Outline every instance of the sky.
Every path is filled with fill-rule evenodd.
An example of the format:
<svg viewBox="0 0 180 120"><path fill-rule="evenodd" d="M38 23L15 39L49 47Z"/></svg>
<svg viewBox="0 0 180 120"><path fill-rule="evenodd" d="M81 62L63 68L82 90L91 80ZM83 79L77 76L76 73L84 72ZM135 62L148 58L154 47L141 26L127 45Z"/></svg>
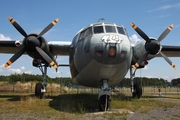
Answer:
<svg viewBox="0 0 180 120"><path fill-rule="evenodd" d="M130 0L52 0L31 0L27 1L21 0L16 1L14 0L9 1L5 0L1 0L0 9L0 40L23 40L23 36L15 29L7 19L9 16L16 20L21 26L28 34L33 33L39 33L51 22L58 17L60 19L58 23L49 31L42 36L48 41L71 41L76 33L82 28L92 23L96 23L100 18L105 18L105 22L111 22L122 25L125 27L129 35L132 44L142 39L134 30L130 25L130 21L134 23L146 33L149 37L153 37L158 38L161 34L170 24L174 24L174 28L161 43L161 45L165 45L180 46L180 0L138 0L134 1ZM155 58L149 61L149 64L145 68L141 70L137 70L136 77L147 77L152 78L156 77L165 79L169 81L172 79L180 77L180 57L170 58L177 67L177 70L174 70L164 59L160 57L161 58ZM0 75L20 74L24 73L35 74L41 74L40 70L32 66L32 59L27 55L23 55L8 68L3 68L3 65L11 58L12 54L0 54ZM48 68L48 76L53 77L71 77L69 67L59 67L57 74L53 68ZM62 63L68 64L69 60L69 56L58 56L58 64L64 64ZM128 71L126 77L130 76Z"/></svg>

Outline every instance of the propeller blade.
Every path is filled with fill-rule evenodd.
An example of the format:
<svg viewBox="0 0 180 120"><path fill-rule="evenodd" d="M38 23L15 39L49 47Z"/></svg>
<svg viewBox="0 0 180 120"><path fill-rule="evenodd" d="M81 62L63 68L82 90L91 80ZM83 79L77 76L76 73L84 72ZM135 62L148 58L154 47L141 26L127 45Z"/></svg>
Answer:
<svg viewBox="0 0 180 120"><path fill-rule="evenodd" d="M8 18L8 19L15 28L25 37L27 37L27 35L25 31L23 29L13 18L9 17Z"/></svg>
<svg viewBox="0 0 180 120"><path fill-rule="evenodd" d="M36 47L36 49L38 52L46 61L47 62L51 65L49 66L54 66L52 67L57 68L57 66L55 62L41 49L42 48Z"/></svg>
<svg viewBox="0 0 180 120"><path fill-rule="evenodd" d="M7 60L9 61L3 66L6 68L19 58L25 51L25 47L24 47L21 49L15 54L9 59L11 60Z"/></svg>
<svg viewBox="0 0 180 120"><path fill-rule="evenodd" d="M146 41L149 42L151 41L147 35L137 26L133 23L131 23L131 25L136 32Z"/></svg>
<svg viewBox="0 0 180 120"><path fill-rule="evenodd" d="M149 51L147 51L135 64L133 67L133 70L136 70L143 61L145 60L149 53Z"/></svg>
<svg viewBox="0 0 180 120"><path fill-rule="evenodd" d="M173 67L176 71L176 67L174 63L165 55L161 52L160 51L161 56Z"/></svg>
<svg viewBox="0 0 180 120"><path fill-rule="evenodd" d="M37 38L39 38L40 37L53 27L59 20L59 18L57 18L49 24L38 36Z"/></svg>
<svg viewBox="0 0 180 120"><path fill-rule="evenodd" d="M170 25L169 25L167 29L161 34L157 40L160 42L166 37L169 32L173 29L174 25L172 24Z"/></svg>

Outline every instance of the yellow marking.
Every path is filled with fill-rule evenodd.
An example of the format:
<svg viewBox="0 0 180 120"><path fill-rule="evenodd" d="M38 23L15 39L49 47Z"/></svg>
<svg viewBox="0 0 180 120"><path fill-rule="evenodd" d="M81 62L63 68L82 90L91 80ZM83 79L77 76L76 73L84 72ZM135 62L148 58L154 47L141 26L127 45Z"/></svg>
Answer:
<svg viewBox="0 0 180 120"><path fill-rule="evenodd" d="M136 68L137 67L133 66L133 70L136 70Z"/></svg>
<svg viewBox="0 0 180 120"><path fill-rule="evenodd" d="M168 25L168 29L171 30L173 29L174 25L172 23L169 27Z"/></svg>
<svg viewBox="0 0 180 120"><path fill-rule="evenodd" d="M133 23L131 23L131 26L135 29L138 27Z"/></svg>
<svg viewBox="0 0 180 120"><path fill-rule="evenodd" d="M4 66L6 68L13 63L9 60L8 61Z"/></svg>
<svg viewBox="0 0 180 120"><path fill-rule="evenodd" d="M176 66L174 64L173 62L171 66L176 70Z"/></svg>
<svg viewBox="0 0 180 120"><path fill-rule="evenodd" d="M53 22L52 20L52 24L55 25L59 20L59 18L56 18Z"/></svg>
<svg viewBox="0 0 180 120"><path fill-rule="evenodd" d="M11 65L13 63L9 60L7 63L7 64Z"/></svg>
<svg viewBox="0 0 180 120"><path fill-rule="evenodd" d="M6 68L9 66L7 63L3 66Z"/></svg>
<svg viewBox="0 0 180 120"><path fill-rule="evenodd" d="M8 17L8 19L12 24L16 21L10 17Z"/></svg>
<svg viewBox="0 0 180 120"><path fill-rule="evenodd" d="M137 70L135 69L139 67L139 64L137 63L133 66L133 70Z"/></svg>
<svg viewBox="0 0 180 120"><path fill-rule="evenodd" d="M139 67L139 64L137 63L134 65L137 67Z"/></svg>
<svg viewBox="0 0 180 120"><path fill-rule="evenodd" d="M57 68L57 65L52 66L55 68Z"/></svg>
<svg viewBox="0 0 180 120"><path fill-rule="evenodd" d="M50 64L52 66L55 64L53 60Z"/></svg>

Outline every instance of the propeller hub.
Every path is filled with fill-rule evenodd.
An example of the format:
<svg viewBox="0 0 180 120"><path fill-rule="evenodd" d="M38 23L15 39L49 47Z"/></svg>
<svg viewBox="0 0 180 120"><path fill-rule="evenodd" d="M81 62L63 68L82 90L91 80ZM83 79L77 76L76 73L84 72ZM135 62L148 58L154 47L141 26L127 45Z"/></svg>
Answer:
<svg viewBox="0 0 180 120"><path fill-rule="evenodd" d="M35 51L36 49L34 48L38 46L38 48L41 44L39 40L38 40L36 36L28 36L25 40L26 46L27 46L29 50Z"/></svg>
<svg viewBox="0 0 180 120"><path fill-rule="evenodd" d="M160 44L157 40L151 39L151 42L146 42L145 47L146 50L150 52L148 53L154 55L158 53L160 49Z"/></svg>

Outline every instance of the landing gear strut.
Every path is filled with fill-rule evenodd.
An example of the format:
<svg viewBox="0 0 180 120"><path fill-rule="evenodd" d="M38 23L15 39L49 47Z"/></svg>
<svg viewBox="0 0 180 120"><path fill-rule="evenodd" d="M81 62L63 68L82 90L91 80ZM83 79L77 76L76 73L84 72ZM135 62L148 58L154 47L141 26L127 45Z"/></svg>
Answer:
<svg viewBox="0 0 180 120"><path fill-rule="evenodd" d="M100 91L98 97L98 106L100 111L106 111L111 109L111 94L112 92L108 85L107 80L104 80L103 82L103 86Z"/></svg>
<svg viewBox="0 0 180 120"><path fill-rule="evenodd" d="M140 84L136 81L134 81L134 80L136 69L133 74L132 69L132 65L130 68L130 75L131 83L131 87L132 97L135 98L137 97L138 99L141 98L142 94L142 88L141 84Z"/></svg>
<svg viewBox="0 0 180 120"><path fill-rule="evenodd" d="M41 83L37 83L35 87L35 96L41 99L44 98L45 98L46 87L47 83L47 69L48 65L46 64L44 65L40 65L39 68L41 70L43 77L43 84ZM44 71L43 69L44 66Z"/></svg>

